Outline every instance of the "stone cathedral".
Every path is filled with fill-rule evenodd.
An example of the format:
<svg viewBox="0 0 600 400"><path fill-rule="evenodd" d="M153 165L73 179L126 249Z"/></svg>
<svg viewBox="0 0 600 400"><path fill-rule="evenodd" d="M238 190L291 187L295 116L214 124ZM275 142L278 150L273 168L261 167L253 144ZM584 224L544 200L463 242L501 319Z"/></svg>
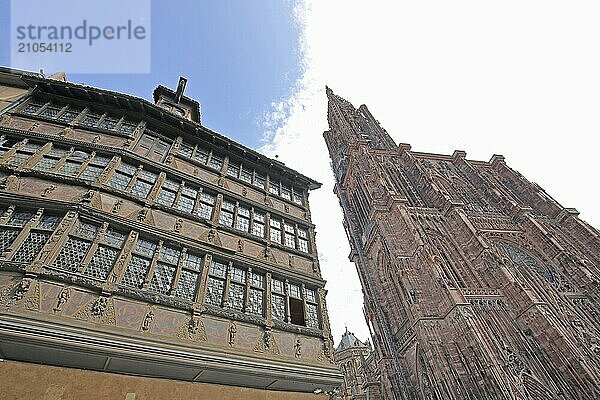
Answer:
<svg viewBox="0 0 600 400"><path fill-rule="evenodd" d="M335 363L324 291L307 195L321 184L208 128L201 123L199 102L182 95L187 81L181 77L176 91L160 85L153 92L153 102L121 93L68 82L63 74L49 76L0 68L0 399L67 399L92 398L138 400L161 399L297 399L324 398L340 384L342 378Z"/></svg>
<svg viewBox="0 0 600 400"><path fill-rule="evenodd" d="M336 181L335 190L344 214L344 226L351 246L350 260L355 263L363 289L366 318L371 331L381 376L381 389L386 399L402 400L415 399L441 400L446 399L567 400L600 399L600 233L581 219L575 209L563 207L542 189L508 166L502 156L494 155L489 162L470 160L462 150L446 155L412 151L409 144L397 145L364 105L357 108L327 88L329 130L324 133Z"/></svg>

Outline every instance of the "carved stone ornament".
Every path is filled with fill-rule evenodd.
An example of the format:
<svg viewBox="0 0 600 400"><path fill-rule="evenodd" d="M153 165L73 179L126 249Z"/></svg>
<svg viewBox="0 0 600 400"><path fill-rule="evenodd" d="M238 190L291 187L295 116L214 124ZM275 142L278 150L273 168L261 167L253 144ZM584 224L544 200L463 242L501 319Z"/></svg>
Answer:
<svg viewBox="0 0 600 400"><path fill-rule="evenodd" d="M137 218L136 218L138 222L144 222L147 217L149 210L147 207L143 208L138 212Z"/></svg>
<svg viewBox="0 0 600 400"><path fill-rule="evenodd" d="M0 306L8 308L16 307L17 308L23 308L32 311L39 311L40 296L39 285L37 281L31 278L26 277L11 287L3 290L0 294Z"/></svg>
<svg viewBox="0 0 600 400"><path fill-rule="evenodd" d="M114 303L111 299L105 296L100 296L95 300L83 306L74 316L76 319L109 325L115 325L116 323Z"/></svg>
<svg viewBox="0 0 600 400"><path fill-rule="evenodd" d="M63 309L64 306L71 296L72 289L68 287L64 287L60 292L57 298L57 303L53 310L54 313L61 313Z"/></svg>
<svg viewBox="0 0 600 400"><path fill-rule="evenodd" d="M90 189L91 190L86 191L81 197L79 201L80 204L90 204L96 192L94 190Z"/></svg>
<svg viewBox="0 0 600 400"><path fill-rule="evenodd" d="M248 192L246 187L243 187L242 190L242 194L244 197L248 195L247 194Z"/></svg>
<svg viewBox="0 0 600 400"><path fill-rule="evenodd" d="M276 355L281 354L272 332L270 330L266 330L262 335L260 335L254 347L254 351L262 353L268 353Z"/></svg>
<svg viewBox="0 0 600 400"><path fill-rule="evenodd" d="M146 314L142 322L141 329L143 331L149 331L151 327L152 322L154 319L154 313L152 309L150 309Z"/></svg>
<svg viewBox="0 0 600 400"><path fill-rule="evenodd" d="M33 131L39 127L41 125L37 122L32 123L31 125L28 129L28 131Z"/></svg>
<svg viewBox="0 0 600 400"><path fill-rule="evenodd" d="M92 144L96 144L97 143L101 140L101 136L100 135L96 135L96 137L95 135L92 141Z"/></svg>
<svg viewBox="0 0 600 400"><path fill-rule="evenodd" d="M114 203L114 204L111 211L112 213L117 214L120 210L123 204L123 201L121 200L119 200Z"/></svg>
<svg viewBox="0 0 600 400"><path fill-rule="evenodd" d="M235 339L237 331L237 327L236 327L235 323L232 322L229 327L228 332L228 344L233 347L235 343Z"/></svg>
<svg viewBox="0 0 600 400"><path fill-rule="evenodd" d="M242 239L238 239L237 246L238 252L243 252L244 250L244 240Z"/></svg>
<svg viewBox="0 0 600 400"><path fill-rule="evenodd" d="M294 346L295 352L295 357L297 358L301 358L302 354L301 348L301 344L300 339L297 339Z"/></svg>
<svg viewBox="0 0 600 400"><path fill-rule="evenodd" d="M182 218L178 218L175 222L173 227L173 231L177 233L180 233L183 225L183 220Z"/></svg>
<svg viewBox="0 0 600 400"><path fill-rule="evenodd" d="M44 191L42 195L42 197L46 197L56 189L56 186L53 184L50 185L44 189Z"/></svg>
<svg viewBox="0 0 600 400"><path fill-rule="evenodd" d="M285 204L284 207L284 211L287 213L289 213L290 210L289 205Z"/></svg>
<svg viewBox="0 0 600 400"><path fill-rule="evenodd" d="M185 325L179 327L177 335L179 339L194 341L196 342L201 341L207 341L206 331L203 323L200 317L194 315Z"/></svg>

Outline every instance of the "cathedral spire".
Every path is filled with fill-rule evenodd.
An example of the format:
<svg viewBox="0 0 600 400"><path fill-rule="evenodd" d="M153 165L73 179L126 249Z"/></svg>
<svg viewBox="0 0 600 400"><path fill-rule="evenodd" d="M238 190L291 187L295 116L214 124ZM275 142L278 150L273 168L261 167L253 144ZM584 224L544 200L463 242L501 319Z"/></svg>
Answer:
<svg viewBox="0 0 600 400"><path fill-rule="evenodd" d="M361 140L365 140L369 141L369 145L374 148L379 148L392 149L396 148L396 144L386 131L380 126L378 121L374 119L367 107L363 104L357 109L348 101L340 96L335 94L329 86L326 86L326 93L328 100L328 120L330 131L333 135L337 134L347 146L352 141Z"/></svg>

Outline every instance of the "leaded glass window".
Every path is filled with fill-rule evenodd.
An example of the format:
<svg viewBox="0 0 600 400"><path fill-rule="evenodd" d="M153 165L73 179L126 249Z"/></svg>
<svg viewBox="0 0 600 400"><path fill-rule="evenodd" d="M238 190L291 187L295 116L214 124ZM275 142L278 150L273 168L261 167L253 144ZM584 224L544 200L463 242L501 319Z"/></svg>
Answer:
<svg viewBox="0 0 600 400"><path fill-rule="evenodd" d="M32 168L35 170L48 172L54 169L54 168L58 163L67 153L66 149L57 148L53 146L51 150L42 157L42 159Z"/></svg>
<svg viewBox="0 0 600 400"><path fill-rule="evenodd" d="M291 189L288 187L282 185L281 188L281 197L285 198L283 199L291 200Z"/></svg>
<svg viewBox="0 0 600 400"><path fill-rule="evenodd" d="M175 292L175 296L183 298L192 301L195 299L199 277L199 271L201 270L202 262L202 257L189 253L187 255L181 271Z"/></svg>
<svg viewBox="0 0 600 400"><path fill-rule="evenodd" d="M81 113L81 109L75 108L73 106L69 106L69 109L63 112L57 119L59 121L65 123L69 123L76 119L79 114Z"/></svg>
<svg viewBox="0 0 600 400"><path fill-rule="evenodd" d="M42 117L51 119L55 119L58 115L63 107L62 105L54 104L49 104L39 115Z"/></svg>
<svg viewBox="0 0 600 400"><path fill-rule="evenodd" d="M254 178L253 185L262 189L264 189L265 184L266 180L265 176L255 172Z"/></svg>
<svg viewBox="0 0 600 400"><path fill-rule="evenodd" d="M284 222L284 229L285 233L284 242L285 246L292 248L296 248L295 237L294 226L288 222Z"/></svg>
<svg viewBox="0 0 600 400"><path fill-rule="evenodd" d="M131 259L123 276L121 284L137 288L142 288L149 270L157 245L156 243L140 238L136 242Z"/></svg>
<svg viewBox="0 0 600 400"><path fill-rule="evenodd" d="M16 144L20 142L16 139L3 136L1 137L0 138L0 156L2 156L8 151Z"/></svg>
<svg viewBox="0 0 600 400"><path fill-rule="evenodd" d="M207 285L205 303L217 306L222 306L224 293L227 270L227 265L219 261L213 260L210 267Z"/></svg>
<svg viewBox="0 0 600 400"><path fill-rule="evenodd" d="M233 201L223 200L220 213L219 222L224 225L229 227L233 226L233 220L235 205Z"/></svg>
<svg viewBox="0 0 600 400"><path fill-rule="evenodd" d="M170 207L174 204L180 184L173 180L169 179L165 179L162 186L156 201L160 204Z"/></svg>
<svg viewBox="0 0 600 400"><path fill-rule="evenodd" d="M102 116L102 114L95 113L91 111L88 111L81 122L84 125L88 127L96 127L99 122Z"/></svg>
<svg viewBox="0 0 600 400"><path fill-rule="evenodd" d="M216 154L212 154L208 166L212 168L217 170L221 170L223 165L223 158L215 155Z"/></svg>
<svg viewBox="0 0 600 400"><path fill-rule="evenodd" d="M319 329L319 322L318 311L317 298L315 290L306 288L304 292L305 293L306 309L306 326L313 328Z"/></svg>
<svg viewBox="0 0 600 400"><path fill-rule="evenodd" d="M192 213L195 205L196 199L199 191L195 188L190 186L183 186L180 197L176 204L176 208L186 213Z"/></svg>
<svg viewBox="0 0 600 400"><path fill-rule="evenodd" d="M250 183L252 183L252 170L247 169L243 167L242 168L240 174L240 179L245 182Z"/></svg>
<svg viewBox="0 0 600 400"><path fill-rule="evenodd" d="M100 128L108 130L114 130L119 120L118 118L111 117L105 116L98 126Z"/></svg>
<svg viewBox="0 0 600 400"><path fill-rule="evenodd" d="M181 144L178 151L179 154L189 158L191 158L193 154L194 150L194 146L191 145L187 143L181 143Z"/></svg>
<svg viewBox="0 0 600 400"><path fill-rule="evenodd" d="M99 228L98 226L90 223L79 220L76 224L74 231L69 235L67 241L60 250L52 266L56 268L74 272L78 270L82 261L83 261L91 246L93 240L94 240Z"/></svg>
<svg viewBox="0 0 600 400"><path fill-rule="evenodd" d="M289 295L292 297L299 299L301 299L300 291L300 287L297 285L293 284L289 284Z"/></svg>
<svg viewBox="0 0 600 400"><path fill-rule="evenodd" d="M5 226L0 226L0 253L3 252L8 251L15 240L21 231L21 229L34 215L34 213L21 211L18 209L13 212L10 218L5 224Z"/></svg>
<svg viewBox="0 0 600 400"><path fill-rule="evenodd" d="M127 121L127 120L123 122L122 123L120 128L121 132L128 134L132 134L134 132L138 125L139 124L131 121Z"/></svg>
<svg viewBox="0 0 600 400"><path fill-rule="evenodd" d="M95 252L91 259L90 263L84 272L84 274L103 281L107 278L108 274L113 266L124 243L126 235L123 233L115 231L111 228L109 228L104 235Z"/></svg>
<svg viewBox="0 0 600 400"><path fill-rule="evenodd" d="M25 108L23 108L21 112L26 113L24 114L34 115L38 113L45 103L43 100L39 99L33 99L27 104Z"/></svg>
<svg viewBox="0 0 600 400"><path fill-rule="evenodd" d="M205 192L200 193L200 199L199 205L195 212L198 217L210 220L212 217L214 206L215 200L215 196Z"/></svg>
<svg viewBox="0 0 600 400"><path fill-rule="evenodd" d="M250 284L251 286L249 296L250 296L249 303L250 308L247 312L258 315L263 315L264 309L264 275L257 273L253 271L250 277Z"/></svg>
<svg viewBox="0 0 600 400"><path fill-rule="evenodd" d="M7 160L6 165L14 168L18 168L20 166L38 151L42 146L41 144L37 143L28 142L22 146Z"/></svg>
<svg viewBox="0 0 600 400"><path fill-rule="evenodd" d="M298 250L308 253L309 251L308 239L308 235L307 230L302 228L298 228Z"/></svg>
<svg viewBox="0 0 600 400"><path fill-rule="evenodd" d="M297 192L294 189L293 197L293 201L297 204L302 205L303 203L303 199L302 195Z"/></svg>
<svg viewBox="0 0 600 400"><path fill-rule="evenodd" d="M67 158L63 165L59 168L58 173L63 175L72 176L76 176L78 173L82 165L90 158L90 154L86 152L80 150L76 150L71 153Z"/></svg>
<svg viewBox="0 0 600 400"><path fill-rule="evenodd" d="M279 183L275 181L271 180L269 183L269 192L272 194L279 195Z"/></svg>
<svg viewBox="0 0 600 400"><path fill-rule="evenodd" d="M36 226L30 231L27 237L15 253L12 258L13 261L31 263L39 253L50 237L53 230L57 227L62 217L50 215L43 215L38 221Z"/></svg>
<svg viewBox="0 0 600 400"><path fill-rule="evenodd" d="M127 163L121 162L114 173L114 174L109 182L109 186L124 191L133 177L136 172L137 168L133 165Z"/></svg>
<svg viewBox="0 0 600 400"><path fill-rule="evenodd" d="M270 221L270 240L273 242L277 243L281 243L281 223L280 221L273 218L271 218Z"/></svg>
<svg viewBox="0 0 600 400"><path fill-rule="evenodd" d="M286 314L285 309L285 297L277 294L272 294L272 316L273 318L281 321L285 321Z"/></svg>
<svg viewBox="0 0 600 400"><path fill-rule="evenodd" d="M230 160L227 167L227 175L233 177L238 178L240 169L240 165L234 163Z"/></svg>
<svg viewBox="0 0 600 400"><path fill-rule="evenodd" d="M106 167L110 160L110 158L98 155L95 155L87 165L79 177L83 179L91 181L95 181L102 173Z"/></svg>
<svg viewBox="0 0 600 400"><path fill-rule="evenodd" d="M157 174L146 170L141 170L137 176L136 181L131 190L131 193L139 197L146 198L151 190L157 178Z"/></svg>
<svg viewBox="0 0 600 400"><path fill-rule="evenodd" d="M259 237L264 238L264 233L265 229L264 228L265 214L254 211L253 215L252 230L252 234Z"/></svg>
<svg viewBox="0 0 600 400"><path fill-rule="evenodd" d="M155 268L153 276L150 285L150 289L163 294L168 294L170 291L181 253L182 252L178 249L166 246L163 246L160 251L158 258L158 262Z"/></svg>
<svg viewBox="0 0 600 400"><path fill-rule="evenodd" d="M248 232L250 224L250 209L246 207L240 205L238 208L235 226L236 229L246 232Z"/></svg>

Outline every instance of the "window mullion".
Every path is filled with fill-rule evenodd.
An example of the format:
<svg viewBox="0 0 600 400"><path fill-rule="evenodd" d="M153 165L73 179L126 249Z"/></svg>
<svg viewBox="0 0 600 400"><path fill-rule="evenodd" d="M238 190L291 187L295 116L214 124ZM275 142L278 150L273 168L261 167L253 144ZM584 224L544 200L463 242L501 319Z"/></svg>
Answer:
<svg viewBox="0 0 600 400"><path fill-rule="evenodd" d="M149 203L151 205L155 203L157 198L166 179L166 174L165 172L161 172L158 176L155 183L149 193L147 197L147 200Z"/></svg>
<svg viewBox="0 0 600 400"><path fill-rule="evenodd" d="M212 260L212 256L210 254L206 254L203 258L202 268L200 276L200 282L198 283L197 292L195 296L195 300L194 309L198 311L203 310L204 306L208 276L209 271Z"/></svg>
<svg viewBox="0 0 600 400"><path fill-rule="evenodd" d="M249 267L246 272L246 283L245 292L244 311L247 315L251 309L251 305L250 292L252 281L251 276L252 278L252 269L253 268Z"/></svg>
<svg viewBox="0 0 600 400"><path fill-rule="evenodd" d="M138 237L138 233L135 231L131 231L125 241L118 256L117 260L107 274L107 280L105 284L103 284L103 290L112 291L121 280L125 272L132 255L132 251L136 244Z"/></svg>
<svg viewBox="0 0 600 400"><path fill-rule="evenodd" d="M55 172L59 170L66 162L66 161L72 154L75 150L75 148L71 147L57 162L52 168L50 171Z"/></svg>
<svg viewBox="0 0 600 400"><path fill-rule="evenodd" d="M46 154L50 151L52 144L53 143L49 142L40 147L27 161L20 165L19 169L26 169L33 168L43 157Z"/></svg>
<svg viewBox="0 0 600 400"><path fill-rule="evenodd" d="M143 165L139 165L134 174L130 179L130 180L127 186L124 190L124 191L129 193L131 190L135 185L137 181L137 178L141 172L143 168Z"/></svg>
<svg viewBox="0 0 600 400"><path fill-rule="evenodd" d="M108 162L103 171L97 179L96 181L98 185L108 185L108 183L112 178L115 173L117 167L121 162L121 158L118 156L113 156L111 160Z"/></svg>
<svg viewBox="0 0 600 400"><path fill-rule="evenodd" d="M142 287L143 290L147 290L152 280L152 278L158 262L159 255L162 249L164 242L163 240L159 240L158 244L152 257L150 266L148 270L148 272L144 281Z"/></svg>
<svg viewBox="0 0 600 400"><path fill-rule="evenodd" d="M88 266L97 248L99 243L103 238L109 226L108 222L104 222L98 232L96 236L92 242L89 249L87 253L82 260L80 265L77 271L78 273L82 273Z"/></svg>
<svg viewBox="0 0 600 400"><path fill-rule="evenodd" d="M233 272L233 262L229 261L227 264L227 269L225 278L226 278L224 287L222 305L225 308L229 308L230 304L229 303L229 291L231 280L231 275Z"/></svg>
<svg viewBox="0 0 600 400"><path fill-rule="evenodd" d="M176 208L179 203L181 197L185 186L185 181L181 181L181 182L178 189L174 199L173 201L172 208Z"/></svg>
<svg viewBox="0 0 600 400"><path fill-rule="evenodd" d="M95 151L90 154L90 155L80 166L74 176L75 177L79 177L96 156L96 152Z"/></svg>
<svg viewBox="0 0 600 400"><path fill-rule="evenodd" d="M263 301L266 308L265 310L266 326L271 327L273 323L272 314L272 284L271 273L267 272L265 275L265 284L264 297Z"/></svg>
<svg viewBox="0 0 600 400"><path fill-rule="evenodd" d="M27 144L28 140L29 139L24 139L19 142L14 144L11 149L7 150L0 159L0 163L3 163L11 158L15 155L17 151Z"/></svg>
<svg viewBox="0 0 600 400"><path fill-rule="evenodd" d="M172 295L174 294L178 284L181 275L181 271L183 267L185 260L187 256L187 247L186 249L185 247L181 250L179 259L177 264L175 273L172 282L170 290L168 291L168 295Z"/></svg>
<svg viewBox="0 0 600 400"><path fill-rule="evenodd" d="M284 322L290 323L291 321L290 306L290 300L289 291L290 293L289 286L289 280L285 278L284 287L285 299L285 303L286 311L285 309L286 315L286 321Z"/></svg>

